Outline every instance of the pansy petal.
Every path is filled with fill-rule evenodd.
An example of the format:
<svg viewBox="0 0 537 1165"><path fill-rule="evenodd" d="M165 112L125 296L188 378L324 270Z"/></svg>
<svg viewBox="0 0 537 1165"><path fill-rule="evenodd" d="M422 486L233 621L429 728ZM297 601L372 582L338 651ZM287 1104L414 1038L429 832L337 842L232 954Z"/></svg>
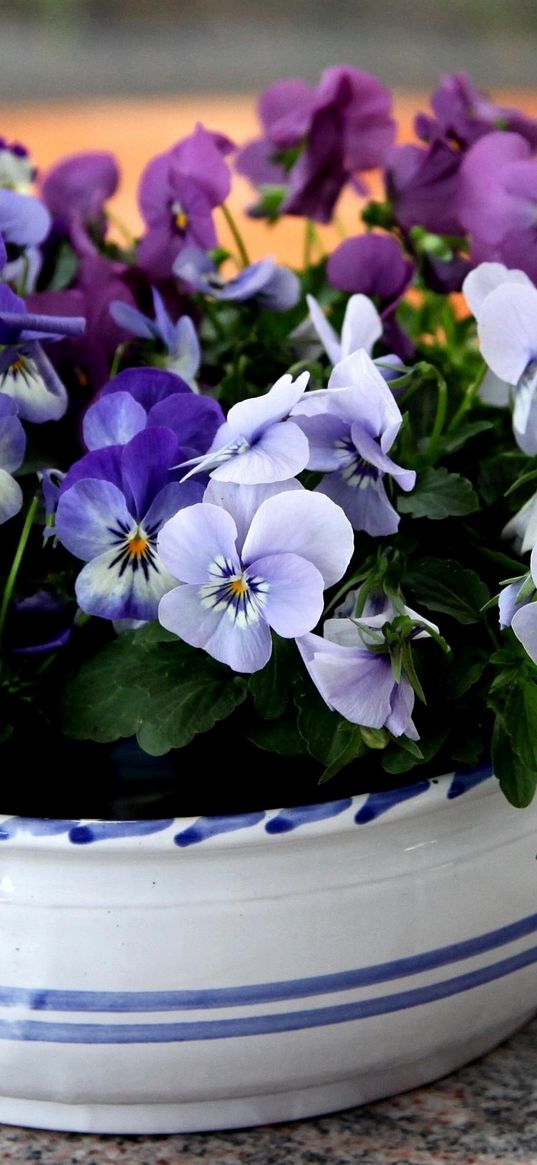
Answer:
<svg viewBox="0 0 537 1165"><path fill-rule="evenodd" d="M484 302L488 295L499 286L506 283L517 283L531 286L531 281L524 271L507 268L504 264L496 262L483 262L468 273L462 285L462 290L473 315L478 318Z"/></svg>
<svg viewBox="0 0 537 1165"><path fill-rule="evenodd" d="M336 470L341 467L342 450L345 442L349 436L349 424L338 417L326 412L317 416L297 415L293 417L294 422L299 425L307 438L309 449L308 469L326 471Z"/></svg>
<svg viewBox="0 0 537 1165"><path fill-rule="evenodd" d="M140 517L146 512L154 496L167 482L169 468L176 463L179 455L177 439L170 429L155 426L144 430L135 435L123 449L121 456L121 468L125 492L128 499L132 498L135 516Z"/></svg>
<svg viewBox="0 0 537 1165"><path fill-rule="evenodd" d="M201 483L190 481L186 483L170 482L161 489L152 502L142 521L143 526L148 532L158 530L172 517L181 510L187 507L201 502L204 493Z"/></svg>
<svg viewBox="0 0 537 1165"><path fill-rule="evenodd" d="M147 411L159 401L174 394L181 393L190 394L192 390L180 376L170 371L149 367L144 368L129 368L122 371L101 389L100 397L120 391L129 392Z"/></svg>
<svg viewBox="0 0 537 1165"><path fill-rule="evenodd" d="M117 548L112 548L88 562L76 579L75 588L78 604L83 611L111 620L132 619L147 621L156 618L159 602L163 595L173 587L175 581L155 555L151 557L153 564L145 572L135 556L123 570L118 562Z"/></svg>
<svg viewBox="0 0 537 1165"><path fill-rule="evenodd" d="M159 425L169 427L175 434L180 446L192 448L200 454L204 454L209 448L217 431L224 422L224 415L218 402L210 398L199 396L193 393L179 393L167 397L154 405L148 412L148 426Z"/></svg>
<svg viewBox="0 0 537 1165"><path fill-rule="evenodd" d="M0 467L11 473L19 467L23 460L26 442L26 436L22 425L18 417L15 403L4 394L0 394Z"/></svg>
<svg viewBox="0 0 537 1165"><path fill-rule="evenodd" d="M159 534L158 543L159 554L167 567L176 578L185 583L203 584L207 582L210 567L216 560L237 561L236 540L237 532L234 520L228 512L219 507L206 503L193 505L180 511L166 523Z"/></svg>
<svg viewBox="0 0 537 1165"><path fill-rule="evenodd" d="M125 330L140 338L151 340L158 338L158 334L153 321L149 320L141 311L130 304L120 300L114 300L109 305L109 312L116 324Z"/></svg>
<svg viewBox="0 0 537 1165"><path fill-rule="evenodd" d="M261 484L288 480L303 470L307 466L309 455L309 445L306 437L299 427L291 421L279 422L267 428L258 440L243 452L229 459L212 471L211 476L217 480L248 484Z"/></svg>
<svg viewBox="0 0 537 1165"><path fill-rule="evenodd" d="M268 424L273 424L289 416L292 408L298 403L306 388L309 378L309 372L303 372L294 381L290 374L284 374L265 395L239 402L231 407L228 413L227 422L232 431L243 435L251 441L259 435Z"/></svg>
<svg viewBox="0 0 537 1165"><path fill-rule="evenodd" d="M292 493L285 492L267 499L260 507L254 517L243 547L243 559L250 562L266 554L285 553L297 554L311 562L322 574L326 586L331 585L340 579L348 565L354 549L354 539L351 526L344 514L329 498L306 490Z"/></svg>
<svg viewBox="0 0 537 1165"><path fill-rule="evenodd" d="M67 405L67 393L47 358L37 343L24 345L24 350L7 349L0 356L0 391L6 393L16 404L21 419L37 423L43 423L49 420L57 420L64 415ZM5 367L1 357L4 356Z"/></svg>
<svg viewBox="0 0 537 1165"><path fill-rule="evenodd" d="M377 468L380 472L388 474L394 478L402 490L409 491L414 488L416 477L415 471L398 466L382 449L374 438L357 422L351 428L352 439L361 457L369 464Z"/></svg>
<svg viewBox="0 0 537 1165"><path fill-rule="evenodd" d="M328 385L329 390L336 389L350 389L347 393L342 392L338 400L338 414L349 420L350 425L358 420L373 436L380 437L382 450L386 453L393 443L402 423L401 413L392 393L379 370L363 349L345 358L333 369Z"/></svg>
<svg viewBox="0 0 537 1165"><path fill-rule="evenodd" d="M88 450L95 450L110 445L125 444L146 426L146 413L142 406L127 392L118 392L97 400L87 411L83 420L83 437Z"/></svg>
<svg viewBox="0 0 537 1165"><path fill-rule="evenodd" d="M393 736L397 737L404 735L413 740L418 740L419 736L412 720L412 713L415 701L414 691L406 678L402 677L400 684L394 685L391 698L391 711L386 721L386 726Z"/></svg>
<svg viewBox="0 0 537 1165"><path fill-rule="evenodd" d="M525 286L517 284L503 284L488 295L482 307L478 321L478 333L483 357L494 373L501 379L513 385L517 383L531 360L537 356L537 289L533 286Z"/></svg>
<svg viewBox="0 0 537 1165"><path fill-rule="evenodd" d="M344 511L354 530L363 531L375 537L387 536L396 532L399 526L400 518L388 499L382 479L374 476L364 478L361 487L348 484L339 473L330 473L325 476L316 488L316 492L331 499Z"/></svg>
<svg viewBox="0 0 537 1165"><path fill-rule="evenodd" d="M336 364L341 358L341 344L337 334L327 319L325 314L313 296L307 294L306 298L312 323L319 338L332 364Z"/></svg>
<svg viewBox="0 0 537 1165"><path fill-rule="evenodd" d="M391 711L391 698L394 682L388 656L377 655L359 648L350 648L327 642L321 637L310 633L296 640L297 646L314 683L325 702L352 723L374 728L383 728Z"/></svg>
<svg viewBox="0 0 537 1165"><path fill-rule="evenodd" d="M109 551L111 539L110 527L123 528L126 535L133 526L133 519L127 508L123 493L112 483L104 480L90 479L83 479L74 483L60 496L56 517L55 531L61 543L75 556L84 560L88 560Z"/></svg>
<svg viewBox="0 0 537 1165"><path fill-rule="evenodd" d="M512 616L511 627L516 636L534 663L537 663L537 603L533 602L526 604L522 607Z"/></svg>
<svg viewBox="0 0 537 1165"><path fill-rule="evenodd" d="M383 327L380 316L374 304L370 298L362 294L354 294L349 299L344 317L341 335L341 360L360 349L364 349L370 353L376 340L382 335Z"/></svg>
<svg viewBox="0 0 537 1165"><path fill-rule="evenodd" d="M23 502L23 495L20 485L14 479L9 472L0 467L0 525L12 517L21 509Z"/></svg>
<svg viewBox="0 0 537 1165"><path fill-rule="evenodd" d="M508 522L502 532L502 537L514 540L518 553L523 554L533 549L537 543L537 493L535 493Z"/></svg>
<svg viewBox="0 0 537 1165"><path fill-rule="evenodd" d="M237 548L241 553L244 541L255 513L265 499L284 492L295 491L303 491L304 487L294 478L284 482L277 482L268 484L248 485L241 485L234 483L217 481L213 477L209 482L205 491L203 500L214 505L221 506L231 514L237 529Z"/></svg>
<svg viewBox="0 0 537 1165"><path fill-rule="evenodd" d="M479 399L485 404L495 407L504 407L508 405L510 399L512 387L505 381L496 376L492 371L488 370L485 375L479 389Z"/></svg>
<svg viewBox="0 0 537 1165"><path fill-rule="evenodd" d="M202 648L215 659L230 666L235 671L250 674L264 667L270 657L272 647L270 631L265 621L261 619L239 626L227 609L203 606L199 586L185 585L176 588L165 595L160 602L158 617L163 626L191 645Z"/></svg>
<svg viewBox="0 0 537 1165"><path fill-rule="evenodd" d="M263 616L276 633L284 638L292 638L303 635L314 627L320 619L323 609L323 593L324 585L322 576L313 564L297 554L283 554L267 555L250 564L249 573L258 576L267 583L267 590L264 596Z"/></svg>
<svg viewBox="0 0 537 1165"><path fill-rule="evenodd" d="M173 342L170 336L169 352L173 362L173 370L183 377L189 385L197 373L201 362L201 350L198 336L192 319L188 316L182 316L175 324Z"/></svg>

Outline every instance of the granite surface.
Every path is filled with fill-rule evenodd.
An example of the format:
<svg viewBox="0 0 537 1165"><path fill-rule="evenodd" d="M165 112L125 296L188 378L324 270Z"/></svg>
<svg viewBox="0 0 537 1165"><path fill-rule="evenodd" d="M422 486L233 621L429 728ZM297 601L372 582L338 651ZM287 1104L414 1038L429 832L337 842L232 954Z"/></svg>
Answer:
<svg viewBox="0 0 537 1165"><path fill-rule="evenodd" d="M210 1165L423 1165L537 1165L537 1019L495 1051L437 1083L393 1098L319 1119L221 1133L141 1137L116 1137L43 1132L0 1126L0 1165L35 1162L52 1165L192 1165L203 1159Z"/></svg>

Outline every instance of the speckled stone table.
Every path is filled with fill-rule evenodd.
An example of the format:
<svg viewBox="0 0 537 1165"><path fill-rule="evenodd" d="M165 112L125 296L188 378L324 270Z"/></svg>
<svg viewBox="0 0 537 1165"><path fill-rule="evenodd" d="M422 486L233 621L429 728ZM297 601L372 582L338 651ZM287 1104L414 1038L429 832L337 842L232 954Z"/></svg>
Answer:
<svg viewBox="0 0 537 1165"><path fill-rule="evenodd" d="M349 1165L537 1165L537 1019L490 1055L433 1085L385 1101L314 1120L220 1133L145 1137L110 1137L31 1131L0 1125L0 1165L35 1162L51 1165L188 1165L203 1159L212 1165Z"/></svg>

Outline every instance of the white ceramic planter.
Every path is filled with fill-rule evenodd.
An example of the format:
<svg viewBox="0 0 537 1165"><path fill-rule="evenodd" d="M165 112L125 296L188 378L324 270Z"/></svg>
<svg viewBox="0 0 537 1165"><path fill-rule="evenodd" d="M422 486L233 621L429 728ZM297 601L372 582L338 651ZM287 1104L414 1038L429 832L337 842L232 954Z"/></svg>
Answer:
<svg viewBox="0 0 537 1165"><path fill-rule="evenodd" d="M5 818L0 824L0 1121L83 1131L138 1133L205 1130L302 1117L361 1103L432 1080L491 1048L530 1017L537 1007L537 807L518 812L507 805L493 780L481 772L468 779L449 776L402 791L303 808L225 818L132 823L72 822Z"/></svg>

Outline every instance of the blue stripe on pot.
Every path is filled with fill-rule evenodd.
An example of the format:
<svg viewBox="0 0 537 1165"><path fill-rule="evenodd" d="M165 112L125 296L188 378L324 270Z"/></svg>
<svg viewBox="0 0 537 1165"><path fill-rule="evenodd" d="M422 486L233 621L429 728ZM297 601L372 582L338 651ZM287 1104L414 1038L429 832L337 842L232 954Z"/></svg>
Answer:
<svg viewBox="0 0 537 1165"><path fill-rule="evenodd" d="M222 1039L290 1032L367 1019L409 1009L452 997L504 977L537 962L537 946L529 950L482 968L433 984L367 1000L293 1012L225 1019L165 1023L115 1024L68 1023L18 1019L0 1021L0 1039L8 1040L78 1044L121 1044L176 1043Z"/></svg>
<svg viewBox="0 0 537 1165"><path fill-rule="evenodd" d="M10 987L0 987L0 1007L25 1006L33 1010L48 1011L119 1013L210 1009L252 1005L343 992L409 977L469 959L512 943L537 932L537 913L516 922L474 937L415 955L361 968L329 974L274 982L213 989L125 992L62 990Z"/></svg>

